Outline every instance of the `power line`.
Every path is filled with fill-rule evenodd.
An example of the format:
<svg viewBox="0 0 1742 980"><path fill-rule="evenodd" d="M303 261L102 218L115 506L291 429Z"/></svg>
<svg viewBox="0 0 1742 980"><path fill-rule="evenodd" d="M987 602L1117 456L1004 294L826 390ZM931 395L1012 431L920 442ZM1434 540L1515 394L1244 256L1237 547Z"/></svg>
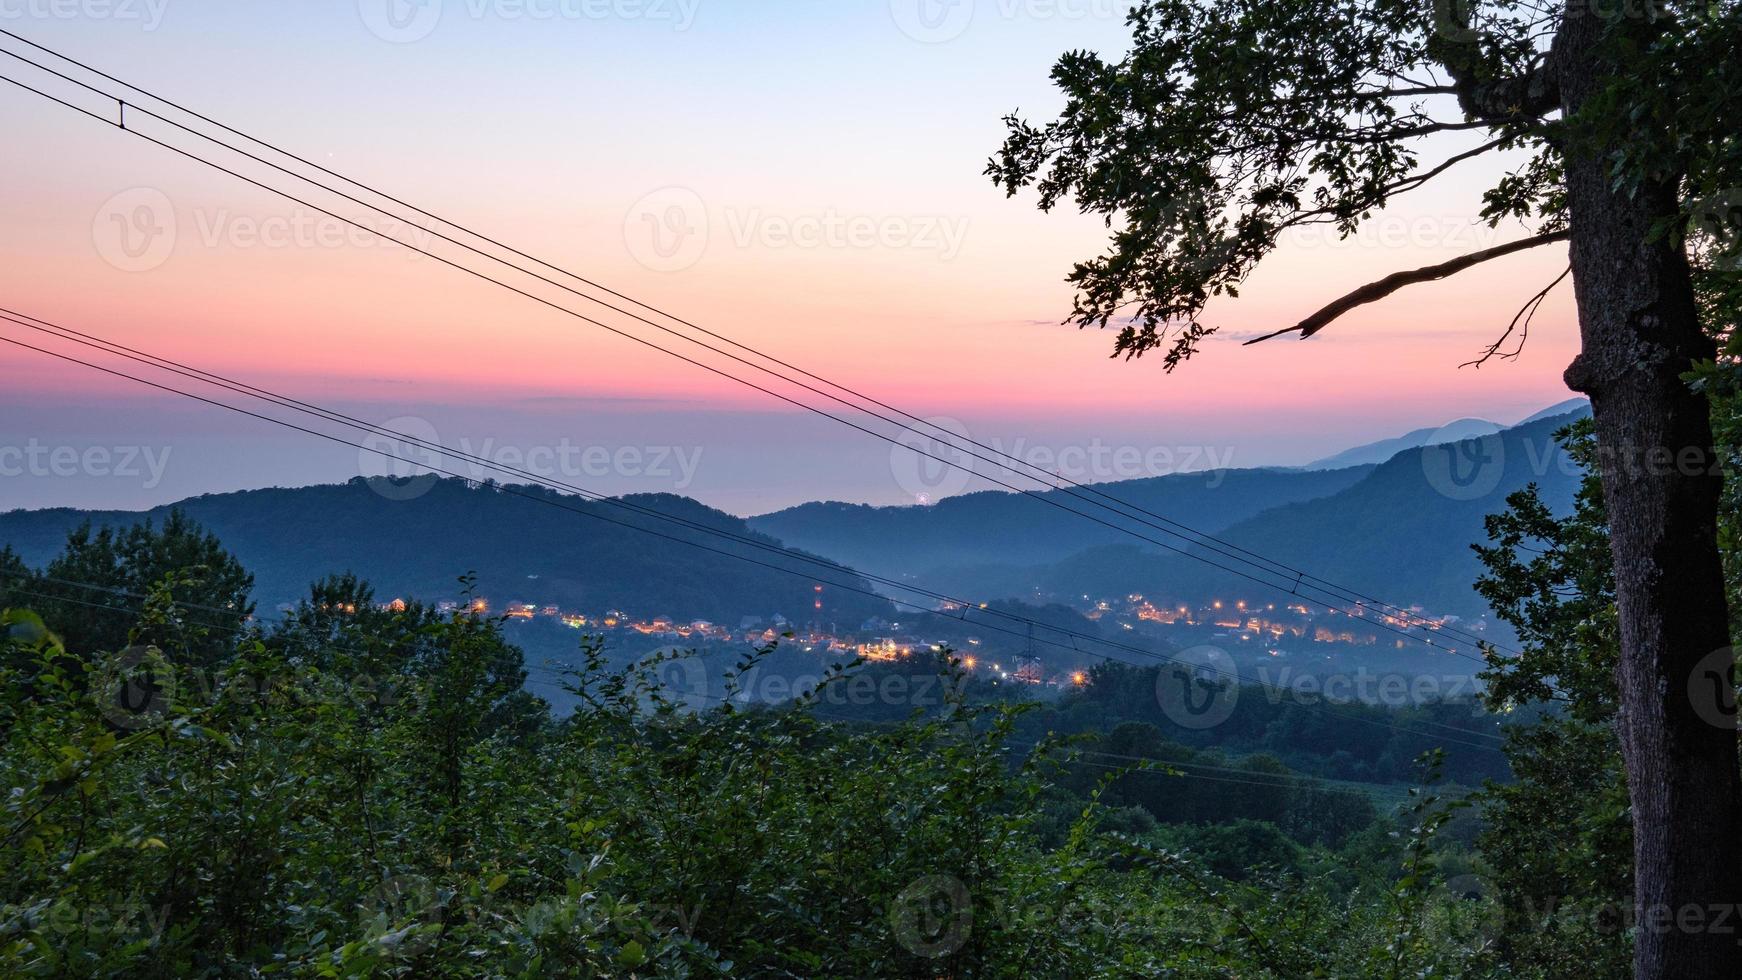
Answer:
<svg viewBox="0 0 1742 980"><path fill-rule="evenodd" d="M420 253L630 340L637 342L811 412L818 414L956 469L962 469L987 481L1255 583L1313 602L1316 597L1299 593L1303 587L1330 594L1340 600L1392 610L1386 617L1406 623L1401 631L1382 621L1380 627L1426 644L1427 646L1457 652L1455 649L1408 632L1411 626L1427 626L1449 634L1463 636L1468 641L1479 645L1486 641L1497 648L1506 649L1457 627L1435 624L1389 603L1349 590L1038 467L970 439L966 442L1195 535L1198 539L1088 499L1070 488L1047 483L1008 464L975 453L938 436L922 433L898 421L673 330L434 230L423 228L426 232L497 263L905 430L1043 484L1050 490L1064 493L1179 538L1190 545L1205 546L1205 541L1224 545L1259 560L1241 558L1239 555L1213 547L1207 549L1259 570L1261 574L1277 574L1279 568L1285 579L1291 574L1293 583L1286 586L1234 568L1230 568L1184 548L1178 547L1083 512L1029 489L977 472L973 468L914 447L854 422L645 340L372 228L367 227L274 187L254 180L179 147L171 146L133 129L123 128L144 140L207 165L256 187L284 197L363 231ZM938 426L844 386L791 365L774 357L609 289L493 239L400 200L89 66L4 30L1 33L153 99L193 117L250 140L249 141L351 184L379 197L396 203L472 236L507 250L592 287L942 432ZM387 216L406 220L359 198L263 159L261 157L146 109L132 108L164 123L296 179ZM126 102L91 85L2 48L0 52L106 98L114 98L122 105ZM4 75L4 80L113 126L108 119ZM1365 618L1347 610L1332 607L1331 612ZM1307 586L1309 580L1321 586ZM1266 569L1259 562L1274 566Z"/></svg>
<svg viewBox="0 0 1742 980"><path fill-rule="evenodd" d="M133 361L250 396L325 419L337 421L354 429L384 434L428 446L421 440L306 403L286 398L264 389L253 386L113 343L32 317L26 318L44 326L37 326L17 318L25 315L0 308L0 319L123 357ZM677 524L713 536L727 538L759 549L852 575L861 575L854 570L825 559L680 518L558 481L551 480L480 457L459 453L464 458L470 458L478 464L501 472L526 478L547 489L573 491L597 502L626 509L655 519ZM310 429L191 393L40 348L5 337L0 337L7 342L120 377L246 415L349 446L349 442L326 433ZM988 624L977 624L1033 642L1033 626L1040 625L1044 629L1130 651L1147 657L1184 663L1140 648L1113 642L1090 634L1040 623L1036 620L1000 610L989 609L987 604L979 603L980 610L1024 624L1026 632L999 629ZM924 589L878 576L861 576L870 580L960 607L964 612L963 623L976 605L972 600ZM365 446L364 450L424 468L456 476L452 471ZM839 583L823 580L828 584L880 598L886 601L901 601ZM1073 641L1068 648L1058 641L1046 641L1057 647L1083 654ZM578 511L618 525L636 529L640 528L584 511ZM912 603L900 603L927 613L937 612ZM1238 672L1215 670L1240 682ZM744 557L697 545L707 550L732 557ZM744 559L765 567L779 568L749 559ZM790 569L778 568L789 574L802 575ZM62 331L76 336L67 337L53 331ZM539 496L520 494L535 499L547 499ZM684 540L664 535L658 535L673 540ZM169 363L176 367L162 367Z"/></svg>
<svg viewBox="0 0 1742 980"><path fill-rule="evenodd" d="M336 436L190 392L29 344L9 337L0 336L1 341L169 393L176 394L213 406L350 447L351 443ZM620 521L537 494L530 494L512 487L500 486L498 491L583 515L613 525L648 534L772 570L814 581L819 580L798 571L636 525ZM980 609L1023 624L1038 625L1047 630L1163 662L1169 662L1197 670L1230 678L1237 684L1243 683L1237 670L1229 671L1210 665L1201 665L1076 630L1044 623L1006 611L989 609L986 604L978 604ZM930 614L936 612L913 602L894 598L843 583L821 580L831 586ZM1493 747L1428 734L1350 715L1353 720L1408 733L1490 751L1499 751ZM1039 641L1064 650L1130 666L1136 665L1108 654L1081 650L1075 643L1067 644L1042 636ZM450 476L461 475L430 464L408 459L373 447L363 446L364 451ZM978 627L1026 640L1028 633L979 622ZM958 597L944 596L944 600L960 605L966 615L976 604ZM1495 739L1495 737L1427 722L1431 725L1455 731L1463 735ZM811 556L780 549L789 556L805 560L814 560ZM700 530L712 536L727 533L701 525ZM650 510L647 515L670 521L679 520ZM1302 704L1308 710L1322 710L1322 705ZM254 389L262 394L255 397L271 397L264 389ZM303 410L313 414L323 411L312 407ZM11 316L0 316L4 320L20 323ZM50 322L31 317L41 323L53 326ZM492 463L487 464L500 470L504 468ZM137 362L141 357L130 357ZM842 567L824 562L835 568Z"/></svg>
<svg viewBox="0 0 1742 980"><path fill-rule="evenodd" d="M925 425L936 431L951 435L944 429L922 418L844 385L818 375L758 349L701 326L653 305L626 295L600 283L509 245L497 239L420 207L370 185L335 171L274 144L237 129L176 102L134 85L89 65L0 28L1 32L29 46L152 99L175 110L237 136L289 159L427 217L545 268L665 318L771 362L882 408L896 413L915 423ZM1155 518L1204 540L1226 545L1234 550L1296 574L1335 588L1333 583L1308 575L1300 570L1266 557L1145 509L1059 474L1054 474L1019 458L973 440L964 436L965 441L980 448L1043 473L1049 477L1058 479L1076 488L1085 490ZM283 172L363 205L382 214L390 214L384 209L362 202L351 196L265 161L259 161ZM621 312L651 326L690 341L694 340L638 315L607 304L600 303L611 309ZM240 153L244 151L152 113L153 117ZM1357 593L1349 593L1352 597L1401 612L1407 612L1400 607ZM493 256L459 242L433 229L424 229L447 240L486 257L501 261L498 257ZM68 77L27 59L18 59L64 78ZM552 282L552 284L595 302L600 302L595 298ZM503 262L511 267L525 271L518 266ZM128 103L120 101L123 111ZM15 57L20 57L10 52L3 52ZM770 374L768 368L758 368ZM851 406L863 411L862 406ZM995 464L1009 470L1004 464ZM96 92L90 85L85 88ZM786 380L791 379L775 374Z"/></svg>
<svg viewBox="0 0 1742 980"><path fill-rule="evenodd" d="M437 444L195 367L0 307L0 319L139 363L366 432L382 435L434 452L456 456L482 467L526 479L544 488L574 493L591 501L629 511L810 564L865 579L961 608L964 612L963 623L974 610L1017 621L1026 627L1026 633L1011 633L1032 644L1034 626L1116 646L1096 636L1046 624L980 603L850 568L832 560L673 515L469 453L445 449ZM345 441L169 387L34 347L30 349L221 407L349 445ZM372 452L416 466L453 473L421 462L363 447ZM937 615L937 610L908 603L914 608ZM1157 656L1131 646L1130 651ZM0 337L21 347L28 345ZM863 593L887 599L879 593ZM1073 644L1069 649L1082 654Z"/></svg>

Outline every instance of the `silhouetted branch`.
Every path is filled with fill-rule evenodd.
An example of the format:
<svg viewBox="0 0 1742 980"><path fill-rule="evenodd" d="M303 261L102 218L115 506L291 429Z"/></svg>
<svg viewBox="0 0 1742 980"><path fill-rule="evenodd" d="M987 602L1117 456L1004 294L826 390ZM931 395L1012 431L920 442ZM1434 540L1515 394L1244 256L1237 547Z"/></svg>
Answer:
<svg viewBox="0 0 1742 980"><path fill-rule="evenodd" d="M1571 273L1571 265L1525 304L1514 317L1503 334L1478 358L1459 367L1474 366L1478 368L1496 355L1506 359L1515 359L1521 354L1527 340L1530 324L1535 314L1550 292ZM1515 349L1507 354L1500 354L1499 349L1514 332L1521 328L1520 339Z"/></svg>
<svg viewBox="0 0 1742 980"><path fill-rule="evenodd" d="M1364 286L1345 295L1295 325L1246 341L1244 345L1251 345L1292 332L1299 332L1305 340L1352 309L1380 300L1406 286L1446 278L1480 263L1539 246L1568 239L1569 231L1562 230L1543 234L1472 253L1439 264L1396 273Z"/></svg>

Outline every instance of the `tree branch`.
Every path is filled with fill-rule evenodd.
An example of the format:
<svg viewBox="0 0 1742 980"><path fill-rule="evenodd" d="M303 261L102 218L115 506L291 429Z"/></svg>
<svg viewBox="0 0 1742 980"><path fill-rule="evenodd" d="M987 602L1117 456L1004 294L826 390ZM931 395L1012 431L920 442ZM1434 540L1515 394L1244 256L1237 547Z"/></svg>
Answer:
<svg viewBox="0 0 1742 980"><path fill-rule="evenodd" d="M1373 207L1382 206L1389 197L1417 189L1462 161L1472 158L1507 144L1511 138L1502 136L1465 152L1454 155L1428 170L1399 180L1378 189L1377 195L1355 210L1365 211ZM1285 222L1285 226L1329 223L1315 220L1336 214L1336 208L1320 207L1293 215Z"/></svg>
<svg viewBox="0 0 1742 980"><path fill-rule="evenodd" d="M1514 317L1500 338L1487 347L1479 358L1459 366L1479 368L1490 359L1498 356L1504 359L1515 359L1520 356L1527 341L1531 322L1534 316L1549 294L1557 285L1571 274L1571 265L1540 291L1532 296ZM1515 330L1520 331L1520 338L1515 349L1508 353L1501 353L1500 349Z"/></svg>
<svg viewBox="0 0 1742 980"><path fill-rule="evenodd" d="M1562 230L1543 234L1472 253L1439 264L1396 273L1364 286L1345 295L1295 325L1246 341L1244 345L1252 345L1297 330L1305 340L1352 309L1381 300L1405 286L1443 279L1483 262L1546 244L1567 240L1570 232Z"/></svg>
<svg viewBox="0 0 1742 980"><path fill-rule="evenodd" d="M1503 63L1498 56L1483 48L1479 32L1471 27L1472 4L1459 0L1434 0L1435 33L1428 43L1428 54L1441 62L1451 77L1459 105L1468 118L1496 125L1535 120L1560 107L1559 79L1553 64L1542 62L1520 71Z"/></svg>

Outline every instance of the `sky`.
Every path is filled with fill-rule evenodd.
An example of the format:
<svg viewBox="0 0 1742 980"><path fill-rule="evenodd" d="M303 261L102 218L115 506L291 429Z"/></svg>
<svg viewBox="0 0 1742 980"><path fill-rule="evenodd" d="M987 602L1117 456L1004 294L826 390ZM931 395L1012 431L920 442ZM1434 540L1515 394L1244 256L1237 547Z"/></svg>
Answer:
<svg viewBox="0 0 1742 980"><path fill-rule="evenodd" d="M1311 341L1239 346L1240 339L1289 324L1363 282L1520 236L1473 222L1482 191L1515 159L1468 163L1378 215L1354 239L1295 235L1209 317L1226 335L1172 375L1157 360L1111 360L1111 334L1068 326L1071 263L1099 255L1108 232L1099 219L1007 197L981 173L1013 109L1042 122L1060 105L1047 71L1066 49L1123 50L1125 4L1098 0L356 0L293 4L199 0L0 0L1 27L786 362L1084 482L1219 466L1289 465L1467 415L1509 423L1569 396L1560 375L1578 347L1568 287L1545 302L1520 360L1461 369L1565 263L1564 249L1534 249L1357 310ZM10 85L0 85L0 306L245 381L570 485L606 492L680 492L741 515L817 499L913 504L992 484L949 474L888 443L733 380L752 380L834 412L840 407L518 273L497 271L508 284L598 319L592 324L321 215L327 205L385 234L460 256L414 223L382 218L303 186L298 205L148 142L134 132L206 154L248 177L266 170L133 111L127 133ZM0 343L0 507L144 507L207 492L333 481L394 471L350 430L322 423L328 442ZM118 107L1 56L0 70L110 119ZM144 371L1 322L0 334L131 371ZM726 376L670 357L631 337L684 350ZM435 462L460 476L493 475L450 454ZM1430 161L1466 145L1450 138L1423 151ZM0 35L0 49L46 58Z"/></svg>

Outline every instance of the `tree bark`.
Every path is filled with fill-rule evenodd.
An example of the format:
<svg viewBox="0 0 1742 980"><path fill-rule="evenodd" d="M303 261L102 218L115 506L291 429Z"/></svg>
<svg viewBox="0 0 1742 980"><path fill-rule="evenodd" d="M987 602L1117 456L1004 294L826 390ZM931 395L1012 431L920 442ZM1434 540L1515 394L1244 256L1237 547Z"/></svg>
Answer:
<svg viewBox="0 0 1742 980"><path fill-rule="evenodd" d="M1707 402L1679 377L1694 361L1714 354L1698 320L1688 261L1678 235L1650 237L1654 223L1678 213L1679 180L1670 175L1630 194L1611 190L1612 175L1600 147L1581 146L1575 135L1567 144L1566 183L1572 233L1570 248L1583 350L1567 371L1568 386L1591 395L1601 455L1601 477L1610 520L1620 630L1619 730L1632 804L1635 858L1635 976L1641 980L1732 980L1742 975L1742 788L1735 721L1724 724L1689 694L1700 661L1728 646L1726 603L1715 527L1720 486ZM1606 62L1599 49L1602 18L1571 13L1554 44L1565 116L1571 118L1624 65Z"/></svg>

